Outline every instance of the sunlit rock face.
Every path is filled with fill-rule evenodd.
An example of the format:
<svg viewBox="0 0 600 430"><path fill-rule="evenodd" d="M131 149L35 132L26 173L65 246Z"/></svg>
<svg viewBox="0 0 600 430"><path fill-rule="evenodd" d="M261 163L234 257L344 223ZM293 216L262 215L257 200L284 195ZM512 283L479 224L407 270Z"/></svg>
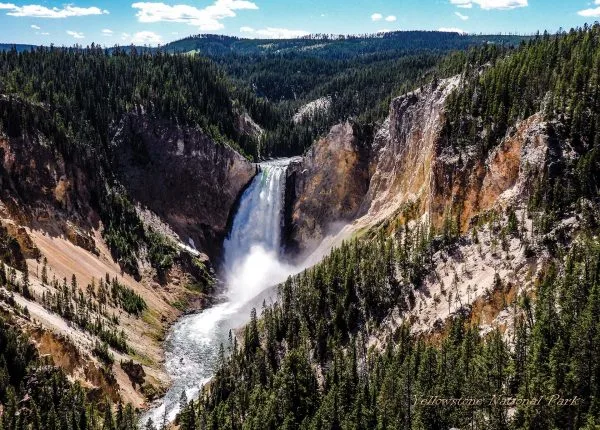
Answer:
<svg viewBox="0 0 600 430"><path fill-rule="evenodd" d="M447 138L444 131L446 102L449 95L460 86L460 77L454 77L440 81L394 99L391 104L388 118L370 134L362 133L349 123L336 125L327 136L314 144L301 160L293 164L289 171L288 195L290 208L288 235L291 244L299 251L310 251L328 234L334 234L345 224L344 231L339 235L346 237L364 228L383 222L398 219L410 208L412 215L426 219L434 226L440 227L448 214L460 220L460 227L464 231L478 214L497 205L506 205L526 198L531 191L532 179L540 174L548 163L550 142L548 127L539 113L517 124L488 154L480 155L475 148L458 149Z"/></svg>
<svg viewBox="0 0 600 430"><path fill-rule="evenodd" d="M369 143L362 136L356 125L347 122L333 127L326 137L319 140L312 146L302 159L292 164L289 170L289 186L291 190L289 202L291 212L288 220L292 228L288 230L290 246L301 253L313 250L326 235L334 231L341 223L350 221L356 217L369 185Z"/></svg>

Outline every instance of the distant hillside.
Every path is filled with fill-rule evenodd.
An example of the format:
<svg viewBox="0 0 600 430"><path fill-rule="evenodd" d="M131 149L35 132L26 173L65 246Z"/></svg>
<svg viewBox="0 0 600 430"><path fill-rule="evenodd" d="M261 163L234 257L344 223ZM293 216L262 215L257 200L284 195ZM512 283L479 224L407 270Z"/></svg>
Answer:
<svg viewBox="0 0 600 430"><path fill-rule="evenodd" d="M21 52L25 51L30 50L36 46L34 45L20 44L8 44L0 43L0 51L8 51L14 48L17 52Z"/></svg>
<svg viewBox="0 0 600 430"><path fill-rule="evenodd" d="M334 59L341 59L375 54L379 56L383 54L413 52L421 50L445 52L464 49L486 43L491 43L503 45L516 45L528 37L507 35L481 35L477 36L443 32L429 31L405 31L368 35L346 36L315 35L310 37L284 40L278 39L271 40L265 39L245 39L234 37L208 34L192 36L167 44L162 48L170 52L198 52L210 57L223 56L230 54L245 55L253 55L299 53L307 56Z"/></svg>
<svg viewBox="0 0 600 430"><path fill-rule="evenodd" d="M317 35L299 39L279 40L261 40L212 35L198 35L171 43L161 48L167 51L207 56L220 65L239 86L249 88L258 96L268 100L278 110L277 125L271 124L261 142L260 153L278 155L299 154L311 145L315 138L324 134L333 125L350 119L367 126L385 119L391 98L410 91L436 76L445 77L458 72L467 59L464 53L471 48L486 46L491 50L502 51L510 50L528 38L519 36L472 36L441 32L411 31L359 36L339 36ZM303 121L292 126L291 121L295 114L314 101L324 97L331 100L329 107L312 116L310 121Z"/></svg>

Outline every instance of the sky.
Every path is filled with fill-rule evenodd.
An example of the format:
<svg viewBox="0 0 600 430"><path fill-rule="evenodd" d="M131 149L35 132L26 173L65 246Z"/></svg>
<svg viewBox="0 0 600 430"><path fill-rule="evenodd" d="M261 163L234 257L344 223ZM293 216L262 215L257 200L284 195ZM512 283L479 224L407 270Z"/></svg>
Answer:
<svg viewBox="0 0 600 430"><path fill-rule="evenodd" d="M148 0L73 0L69 3L43 0L0 0L0 43L50 44L70 46L76 44L86 46L93 42L106 46L120 44L159 45L194 34L206 33L223 34L252 38L288 38L317 33L338 34L358 34L405 30L437 30L473 33L511 33L528 34L546 30L554 33L560 28L567 29L600 20L600 0L169 0L154 1Z"/></svg>

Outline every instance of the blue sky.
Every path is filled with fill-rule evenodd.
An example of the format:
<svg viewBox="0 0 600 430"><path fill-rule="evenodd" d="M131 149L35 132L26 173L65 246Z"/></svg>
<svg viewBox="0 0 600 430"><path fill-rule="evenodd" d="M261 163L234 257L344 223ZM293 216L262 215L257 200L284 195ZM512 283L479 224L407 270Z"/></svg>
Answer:
<svg viewBox="0 0 600 430"><path fill-rule="evenodd" d="M566 29L600 20L600 0L301 0L131 0L74 0L67 2L40 0L0 0L0 42L65 45L98 43L108 46L133 43L155 45L199 33L215 33L249 37L293 37L310 33L356 34L383 31L421 29L425 30L454 29L471 33L532 33L536 31Z"/></svg>

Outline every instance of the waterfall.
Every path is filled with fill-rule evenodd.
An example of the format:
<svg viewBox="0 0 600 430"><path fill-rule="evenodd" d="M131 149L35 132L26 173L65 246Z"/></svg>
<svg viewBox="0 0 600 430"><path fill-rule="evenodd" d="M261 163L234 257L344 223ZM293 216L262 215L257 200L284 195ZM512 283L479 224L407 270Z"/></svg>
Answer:
<svg viewBox="0 0 600 430"><path fill-rule="evenodd" d="M283 281L298 269L281 262L281 235L283 224L286 172L290 159L260 163L260 170L242 195L228 236L223 245L223 262L222 273L226 286L222 302L197 314L186 316L179 320L171 330L166 340L165 367L172 379L172 385L157 407L142 416L142 426L151 417L155 424L173 420L179 410L179 401L184 391L188 399L196 398L202 385L209 381L213 374L218 360L220 345L227 347L230 331L247 322L251 307L257 306L256 299L269 288Z"/></svg>
<svg viewBox="0 0 600 430"><path fill-rule="evenodd" d="M252 246L261 246L266 250L278 253L281 246L282 215L284 203L286 164L282 162L268 162L260 165L260 171L241 197L239 207L233 222L230 234L224 243L224 265L226 270L230 271L234 270L236 264L248 254Z"/></svg>
<svg viewBox="0 0 600 430"><path fill-rule="evenodd" d="M230 234L224 243L224 274L226 279L228 299L233 303L243 304L255 297L268 287L285 280L293 268L280 262L281 252L281 235L283 223L286 175L288 160L265 162L260 165L261 170L241 197L239 207L233 222Z"/></svg>

